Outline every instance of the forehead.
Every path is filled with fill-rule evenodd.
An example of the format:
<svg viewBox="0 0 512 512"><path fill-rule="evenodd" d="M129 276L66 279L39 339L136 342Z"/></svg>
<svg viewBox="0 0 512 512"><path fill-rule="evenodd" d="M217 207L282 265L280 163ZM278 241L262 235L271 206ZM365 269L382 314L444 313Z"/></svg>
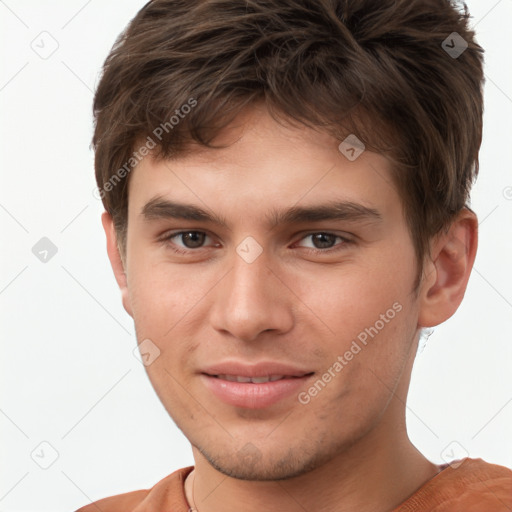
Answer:
<svg viewBox="0 0 512 512"><path fill-rule="evenodd" d="M207 209L221 208L228 215L268 219L276 210L297 205L317 204L339 200L360 204L367 208L381 211L395 207L399 198L391 179L391 164L384 156L365 150L352 161L339 148L340 141L328 133L303 126L277 123L265 110L252 108L240 115L213 141L215 145L226 146L220 149L207 148L192 143L184 155L167 160L145 157L132 172L129 187L129 211L141 215L146 205L157 197L189 202Z"/></svg>

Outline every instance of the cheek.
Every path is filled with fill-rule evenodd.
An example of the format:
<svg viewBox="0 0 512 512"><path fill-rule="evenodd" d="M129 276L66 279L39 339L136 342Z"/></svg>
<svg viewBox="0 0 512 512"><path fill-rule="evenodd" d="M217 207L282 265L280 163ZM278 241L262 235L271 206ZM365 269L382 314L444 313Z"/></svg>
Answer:
<svg viewBox="0 0 512 512"><path fill-rule="evenodd" d="M336 424L341 436L359 436L362 430L371 428L386 409L401 378L409 357L414 330L407 317L410 313L405 306L395 302L395 308L375 308L375 316L370 312L368 318L374 316L379 320L366 320L364 315L346 322L338 321L337 337L332 337L328 345L328 354L324 360L326 364L311 388L304 390L306 395L301 395L302 401L309 400L308 406L316 411L310 416L316 418L320 430ZM381 310L388 322L381 320L379 315ZM317 380L329 381L325 385Z"/></svg>
<svg viewBox="0 0 512 512"><path fill-rule="evenodd" d="M129 285L130 300L133 311L135 324L147 331L144 336L163 339L168 337L176 325L200 302L208 288L208 283L200 271L191 273L189 269L184 270L168 263L134 258L131 262Z"/></svg>
<svg viewBox="0 0 512 512"><path fill-rule="evenodd" d="M193 359L193 353L197 347L197 332L201 327L201 319L206 317L201 314L205 296L213 285L212 281L213 277L198 269L187 268L183 269L165 262L141 258L133 258L129 284L134 323L138 344L148 339L155 344L159 352L158 358L145 368L156 392L164 400L162 393L167 395L163 404L187 401L187 396L180 397L180 384L187 375L187 368Z"/></svg>
<svg viewBox="0 0 512 512"><path fill-rule="evenodd" d="M317 273L306 278L302 276L295 276L294 283L295 288L299 287L301 300L321 321L318 325L324 325L329 331L328 338L347 340L355 338L367 328L371 328L377 321L377 327L379 331L383 330L383 320L387 331L389 326L396 323L395 317L404 316L396 310L401 309L411 300L410 289L412 282L412 277L405 273L396 274L384 268L371 269L354 267L347 270L340 268L338 271L331 269L323 275ZM384 314L384 320L380 319Z"/></svg>
<svg viewBox="0 0 512 512"><path fill-rule="evenodd" d="M129 283L134 322L138 344L148 339L157 347L158 356L145 369L155 391L170 414L183 417L200 413L200 407L196 411L185 389L188 387L184 370L190 355L191 347L189 341L192 337L189 317L193 317L194 307L204 295L199 278L190 276L188 272L179 271L171 265L147 260L133 258Z"/></svg>
<svg viewBox="0 0 512 512"><path fill-rule="evenodd" d="M399 256L396 251L383 252L371 263L358 268L354 265L350 270L331 271L322 278L308 281L309 292L305 301L329 328L330 332L323 340L325 370L331 369L337 375L329 385L331 392L324 395L326 401L334 400L344 407L354 408L354 414L363 402L379 407L386 401L402 371L409 355L416 328L417 306L411 293L414 276L414 254L407 248ZM342 370L336 372L332 367L338 361L341 355Z"/></svg>

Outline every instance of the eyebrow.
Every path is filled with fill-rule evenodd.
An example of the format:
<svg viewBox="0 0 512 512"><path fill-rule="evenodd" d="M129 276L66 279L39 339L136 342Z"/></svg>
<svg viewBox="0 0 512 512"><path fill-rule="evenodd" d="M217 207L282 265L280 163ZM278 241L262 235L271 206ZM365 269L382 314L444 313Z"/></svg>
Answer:
<svg viewBox="0 0 512 512"><path fill-rule="evenodd" d="M369 221L378 222L383 220L382 215L377 209L350 201L331 201L323 204L308 206L294 206L284 210L272 210L266 217L269 227L273 228L280 224L296 224L308 222L315 222L333 220L360 221ZM197 206L168 200L160 196L156 196L145 204L141 211L141 215L145 221L164 219L175 219L213 223L229 229L228 224L225 218L214 213L209 212Z"/></svg>

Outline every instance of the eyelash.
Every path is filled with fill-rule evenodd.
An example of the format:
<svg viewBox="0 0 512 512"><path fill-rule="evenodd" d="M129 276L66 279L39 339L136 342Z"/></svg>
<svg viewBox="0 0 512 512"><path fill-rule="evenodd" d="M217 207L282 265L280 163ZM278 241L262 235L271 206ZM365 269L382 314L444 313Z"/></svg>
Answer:
<svg viewBox="0 0 512 512"><path fill-rule="evenodd" d="M299 241L317 234L321 234L333 236L343 242L331 248L323 249L317 249L306 247L301 248L312 254L316 255L336 252L344 249L347 244L353 243L353 241L349 239L333 233L324 231L316 231L305 234ZM205 247L201 247L194 249L182 249L174 246L171 241L175 238L185 234L194 233L200 233L209 236L206 232L195 230L189 230L185 231L181 231L164 235L160 240L174 252L181 255L189 254L192 252L196 252Z"/></svg>

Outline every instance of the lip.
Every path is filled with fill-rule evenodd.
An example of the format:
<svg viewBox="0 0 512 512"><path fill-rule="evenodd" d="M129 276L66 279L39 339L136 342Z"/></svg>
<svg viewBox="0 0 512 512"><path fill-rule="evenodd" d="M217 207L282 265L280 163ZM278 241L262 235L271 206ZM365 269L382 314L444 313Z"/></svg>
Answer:
<svg viewBox="0 0 512 512"><path fill-rule="evenodd" d="M232 375L248 377L263 377L271 375L281 375L293 377L301 377L312 372L311 370L298 368L294 366L273 361L265 361L253 364L247 364L234 361L226 361L204 368L200 373L211 375Z"/></svg>
<svg viewBox="0 0 512 512"><path fill-rule="evenodd" d="M205 369L200 376L205 386L219 399L229 405L251 409L259 409L269 407L285 398L297 393L315 372L299 369L292 366L274 362L264 362L252 365L248 365L234 362L225 362ZM280 380L261 383L246 383L227 381L215 375L233 375L247 377L263 377L273 375L285 375L286 377Z"/></svg>

